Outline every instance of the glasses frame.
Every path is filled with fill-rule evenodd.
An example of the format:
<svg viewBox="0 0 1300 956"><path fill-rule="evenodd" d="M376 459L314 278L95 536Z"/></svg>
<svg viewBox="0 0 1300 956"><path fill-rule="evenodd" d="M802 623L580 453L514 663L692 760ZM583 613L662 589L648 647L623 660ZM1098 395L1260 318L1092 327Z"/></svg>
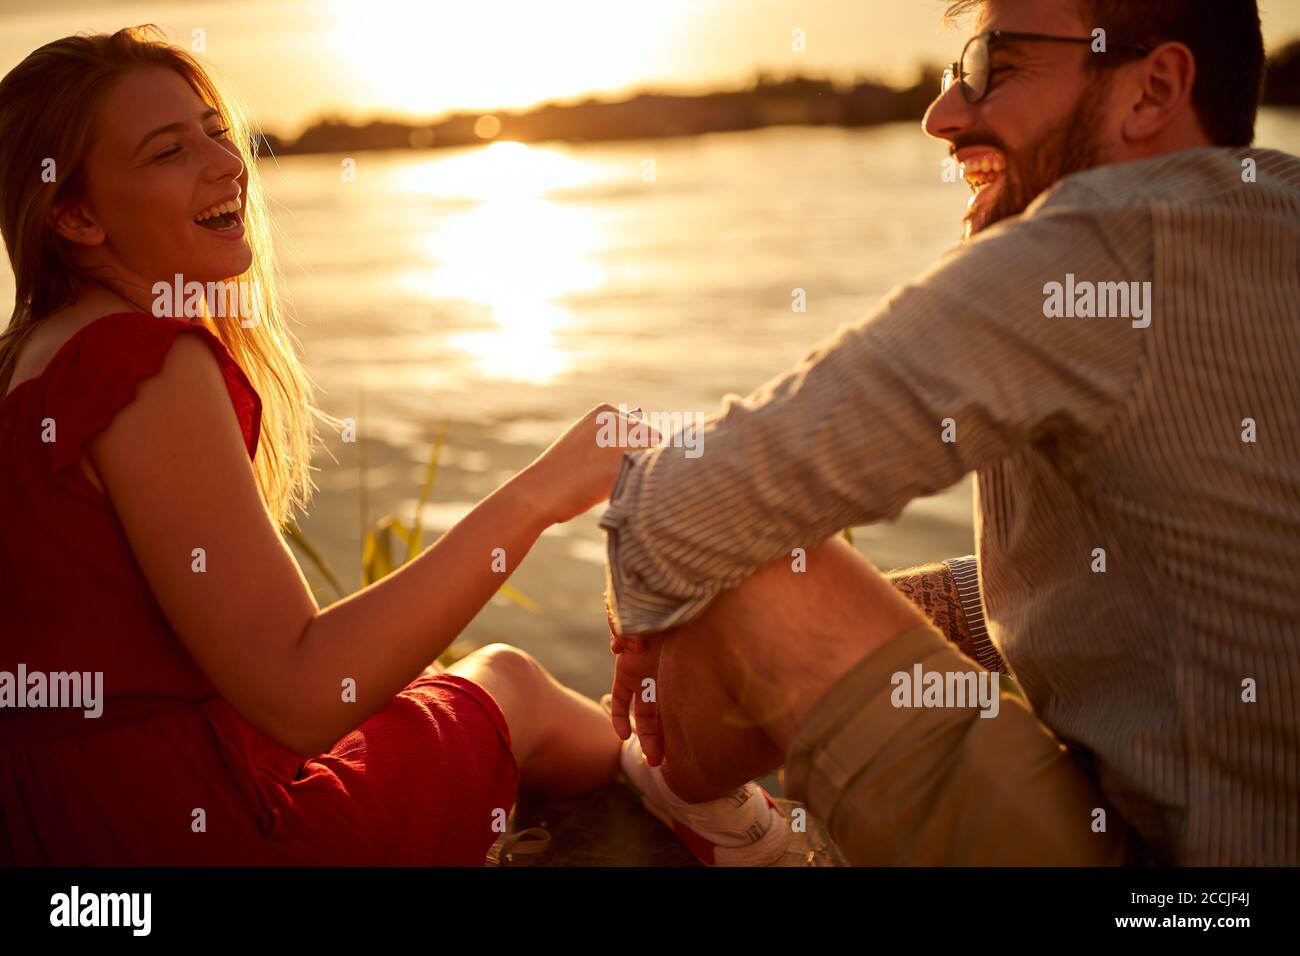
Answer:
<svg viewBox="0 0 1300 956"><path fill-rule="evenodd" d="M1095 37L1076 37L997 30L993 30L971 37L963 48L961 58L945 67L942 82L942 92L946 93L953 83L959 83L963 97L969 105L975 105L987 97L993 88L992 75L992 62L997 45L1001 42L1031 42L1082 43L1090 45L1095 42ZM969 75L964 68L967 56L973 44L981 41L986 45L989 75L984 85L983 91L976 95L971 92L974 87L966 81ZM1140 56L1148 55L1154 48L1141 44L1108 44L1106 53L1125 50Z"/></svg>

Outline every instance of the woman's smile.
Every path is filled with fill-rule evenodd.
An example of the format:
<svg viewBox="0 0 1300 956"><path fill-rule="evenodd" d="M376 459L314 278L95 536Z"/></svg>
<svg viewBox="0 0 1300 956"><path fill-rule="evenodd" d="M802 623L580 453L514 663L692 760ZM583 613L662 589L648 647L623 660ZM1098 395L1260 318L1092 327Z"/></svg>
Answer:
<svg viewBox="0 0 1300 956"><path fill-rule="evenodd" d="M222 199L206 207L192 218L197 227L222 239L240 239L244 236L243 209L241 194L237 191L232 195Z"/></svg>

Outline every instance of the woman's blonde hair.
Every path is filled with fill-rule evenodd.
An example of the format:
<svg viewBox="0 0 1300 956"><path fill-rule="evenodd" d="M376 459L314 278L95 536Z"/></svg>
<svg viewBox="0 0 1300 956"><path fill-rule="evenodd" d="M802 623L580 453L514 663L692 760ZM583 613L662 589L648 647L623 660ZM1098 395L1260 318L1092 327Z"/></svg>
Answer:
<svg viewBox="0 0 1300 956"><path fill-rule="evenodd" d="M256 146L246 111L189 52L171 44L157 27L149 25L106 34L65 37L36 49L0 81L0 227L16 281L16 298L9 324L0 337L0 395L11 380L18 352L44 317L72 302L81 281L97 282L75 266L51 224L51 211L62 201L81 195L98 106L114 81L131 69L158 65L175 71L221 116L244 163L248 177L244 224L254 261L239 281L252 291L257 321L245 329L237 316L223 321L206 316L201 321L223 341L262 399L261 437L253 465L257 483L268 510L283 527L296 507L306 508L313 490L310 461L317 435L314 415L327 419L312 403L312 384L299 358L277 294L277 272L271 250L270 221L256 167ZM55 161L56 185L44 181L42 174L50 158Z"/></svg>

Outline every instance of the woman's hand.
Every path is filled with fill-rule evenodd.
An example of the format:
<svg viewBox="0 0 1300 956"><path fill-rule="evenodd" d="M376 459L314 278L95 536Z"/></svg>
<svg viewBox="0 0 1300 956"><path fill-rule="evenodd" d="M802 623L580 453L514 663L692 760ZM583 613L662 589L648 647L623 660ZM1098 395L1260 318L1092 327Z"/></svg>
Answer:
<svg viewBox="0 0 1300 956"><path fill-rule="evenodd" d="M608 498L619 473L623 456L627 450L652 447L660 442L660 435L644 421L624 415L612 405L602 404L594 408L571 426L521 474L530 497L540 503L542 518L548 525L565 522L583 513Z"/></svg>

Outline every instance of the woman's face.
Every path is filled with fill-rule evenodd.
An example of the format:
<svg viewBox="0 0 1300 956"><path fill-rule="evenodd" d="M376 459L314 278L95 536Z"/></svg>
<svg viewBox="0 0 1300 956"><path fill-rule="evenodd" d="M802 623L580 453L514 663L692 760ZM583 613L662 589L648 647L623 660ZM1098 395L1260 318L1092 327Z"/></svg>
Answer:
<svg viewBox="0 0 1300 956"><path fill-rule="evenodd" d="M149 289L160 280L172 285L177 273L184 283L218 281L235 277L248 270L253 256L244 235L243 217L248 175L235 144L230 140L222 119L179 74L163 67L143 67L127 73L114 85L102 105L89 158L86 194L83 198L90 242L78 239L90 253L88 265L109 265L129 281L139 281ZM222 216L197 217L225 204L234 211Z"/></svg>

